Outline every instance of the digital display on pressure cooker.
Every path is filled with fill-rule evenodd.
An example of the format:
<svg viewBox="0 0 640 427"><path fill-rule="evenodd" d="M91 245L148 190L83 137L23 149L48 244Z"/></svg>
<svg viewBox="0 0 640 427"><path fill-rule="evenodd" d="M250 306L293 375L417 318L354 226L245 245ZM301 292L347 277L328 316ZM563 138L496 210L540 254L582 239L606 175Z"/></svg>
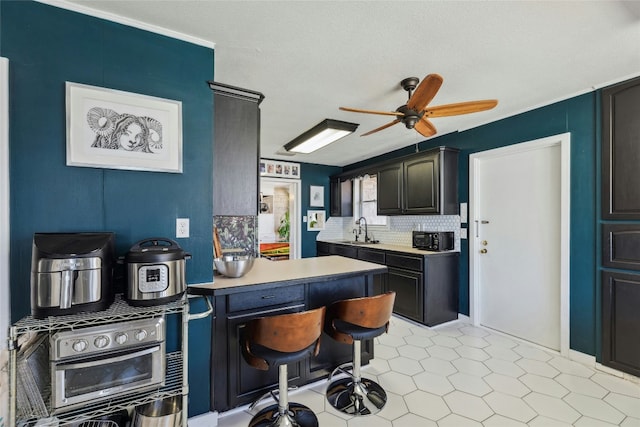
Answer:
<svg viewBox="0 0 640 427"><path fill-rule="evenodd" d="M138 271L138 290L142 292L161 292L167 289L169 285L169 278L168 267L163 264L158 264L152 265L141 266Z"/></svg>
<svg viewBox="0 0 640 427"><path fill-rule="evenodd" d="M157 269L148 269L146 272L146 281L149 282L157 282L161 280L160 268L155 268Z"/></svg>

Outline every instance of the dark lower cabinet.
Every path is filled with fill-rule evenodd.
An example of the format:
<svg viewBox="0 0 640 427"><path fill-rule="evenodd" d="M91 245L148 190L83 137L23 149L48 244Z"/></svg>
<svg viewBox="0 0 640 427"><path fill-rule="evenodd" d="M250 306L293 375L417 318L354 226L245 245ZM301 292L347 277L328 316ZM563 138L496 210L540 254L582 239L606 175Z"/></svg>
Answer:
<svg viewBox="0 0 640 427"><path fill-rule="evenodd" d="M310 309L327 306L336 301L364 296L373 294L363 276L349 279L328 281L319 286L313 286L309 288L308 300ZM319 354L308 360L309 366L307 373L307 379L314 380L327 375L337 366L352 359L352 345L339 343L323 332ZM362 359L369 361L373 356L373 347L372 340L362 342Z"/></svg>
<svg viewBox="0 0 640 427"><path fill-rule="evenodd" d="M244 361L239 345L231 345L229 349L230 366L236 366L234 374L228 377L229 407L241 406L247 399L252 400L264 393L278 387L278 369L262 371L252 367ZM243 328L250 319L262 316L270 316L301 311L305 308L303 304L277 308L268 308L263 311L252 312L236 316L229 316L227 320L227 336L228 342L239 343ZM301 362L288 365L288 374L291 384L300 384ZM233 372L230 368L229 373Z"/></svg>
<svg viewBox="0 0 640 427"><path fill-rule="evenodd" d="M254 318L302 311L327 305L342 299L372 295L373 275L367 274L319 281L315 283L300 283L280 285L276 287L265 287L223 295L214 295L215 312L212 331L212 367L211 371L213 388L211 399L211 410L226 411L233 408L251 403L268 391L277 388L278 380L278 369L274 367L267 371L258 370L248 365L241 354L240 337L247 322ZM337 366L352 360L352 346L338 343L327 335L322 333L319 355L287 366L290 385L302 385L327 376ZM363 364L367 364L373 356L373 341L363 342L361 355Z"/></svg>
<svg viewBox="0 0 640 427"><path fill-rule="evenodd" d="M318 256L337 255L353 258L388 266L387 274L374 275L373 280L373 294L379 294L388 291L396 291L396 299L393 312L430 327L449 321L456 320L458 315L459 269L459 252L428 253L398 252L346 244L318 241L316 245Z"/></svg>
<svg viewBox="0 0 640 427"><path fill-rule="evenodd" d="M423 274L420 272L416 272L408 270L402 270L394 268L389 268L387 276L387 291L396 291L396 298L394 306L394 312L419 322L422 322L423 304L422 305L423 287Z"/></svg>
<svg viewBox="0 0 640 427"><path fill-rule="evenodd" d="M640 274L632 274L604 271L602 278L602 339L603 343L602 354L602 364L636 376L640 376L640 340L638 336L640 329Z"/></svg>

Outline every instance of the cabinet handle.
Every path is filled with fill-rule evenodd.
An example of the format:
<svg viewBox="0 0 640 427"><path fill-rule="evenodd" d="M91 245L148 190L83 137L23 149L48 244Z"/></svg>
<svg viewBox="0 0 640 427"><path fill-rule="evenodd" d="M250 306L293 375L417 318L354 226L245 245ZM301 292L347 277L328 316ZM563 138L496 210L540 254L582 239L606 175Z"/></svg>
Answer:
<svg viewBox="0 0 640 427"><path fill-rule="evenodd" d="M265 299L271 299L275 298L275 295L266 295L268 296L263 296L260 298Z"/></svg>

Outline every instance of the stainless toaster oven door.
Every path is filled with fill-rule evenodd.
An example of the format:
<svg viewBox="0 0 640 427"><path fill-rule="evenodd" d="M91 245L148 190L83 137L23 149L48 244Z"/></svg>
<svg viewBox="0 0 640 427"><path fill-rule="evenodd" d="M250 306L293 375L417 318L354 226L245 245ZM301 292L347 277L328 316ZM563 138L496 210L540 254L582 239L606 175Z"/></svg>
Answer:
<svg viewBox="0 0 640 427"><path fill-rule="evenodd" d="M52 405L59 413L63 410L72 409L76 405L91 401L93 402L147 388L157 387L164 382L166 366L164 342L144 349L139 348L103 357L97 357L66 362L52 362Z"/></svg>

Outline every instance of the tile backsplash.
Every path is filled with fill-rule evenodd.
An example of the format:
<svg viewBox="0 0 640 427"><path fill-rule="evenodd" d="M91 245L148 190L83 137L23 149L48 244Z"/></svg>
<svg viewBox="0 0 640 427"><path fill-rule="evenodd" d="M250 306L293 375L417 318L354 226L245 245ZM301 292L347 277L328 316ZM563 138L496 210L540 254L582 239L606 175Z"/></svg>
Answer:
<svg viewBox="0 0 640 427"><path fill-rule="evenodd" d="M403 246L411 246L412 242L412 231L417 229L432 231L453 231L455 235L455 250L460 251L460 231L461 227L459 215L424 215L420 216L412 215L406 215L402 216L389 216L389 227L373 226L369 227L369 235L374 239L378 240L382 243ZM317 240L344 240L353 238L353 229L358 228L353 217L330 217L325 224L325 229L318 234Z"/></svg>

